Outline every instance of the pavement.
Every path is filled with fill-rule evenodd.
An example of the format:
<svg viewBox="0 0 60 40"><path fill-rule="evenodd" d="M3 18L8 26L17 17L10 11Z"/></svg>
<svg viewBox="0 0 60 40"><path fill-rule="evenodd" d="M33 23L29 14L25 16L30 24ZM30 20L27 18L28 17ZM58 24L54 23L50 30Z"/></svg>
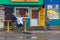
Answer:
<svg viewBox="0 0 60 40"><path fill-rule="evenodd" d="M0 40L60 40L60 31L59 30L55 31L28 31L33 33L31 34L23 34L19 31L18 30L16 31L12 31L8 32L4 31L0 31Z"/></svg>

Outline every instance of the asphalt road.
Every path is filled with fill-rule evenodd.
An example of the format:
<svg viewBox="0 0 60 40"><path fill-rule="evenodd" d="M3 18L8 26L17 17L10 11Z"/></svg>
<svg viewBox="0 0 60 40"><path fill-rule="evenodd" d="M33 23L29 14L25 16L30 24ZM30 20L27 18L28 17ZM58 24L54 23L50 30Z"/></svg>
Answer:
<svg viewBox="0 0 60 40"><path fill-rule="evenodd" d="M49 31L48 32L46 31L41 31L36 33L28 34L21 34L20 32L14 31L9 32L1 31L0 32L0 40L60 40L60 31L51 31L53 32Z"/></svg>

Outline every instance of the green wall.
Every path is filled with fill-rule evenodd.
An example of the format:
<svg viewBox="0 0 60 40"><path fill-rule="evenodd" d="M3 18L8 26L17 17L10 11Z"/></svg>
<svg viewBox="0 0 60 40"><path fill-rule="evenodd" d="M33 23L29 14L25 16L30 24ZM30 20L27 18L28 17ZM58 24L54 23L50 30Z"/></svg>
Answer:
<svg viewBox="0 0 60 40"><path fill-rule="evenodd" d="M7 5L43 5L43 0L38 0L38 2L11 2L11 0L0 0L0 4Z"/></svg>

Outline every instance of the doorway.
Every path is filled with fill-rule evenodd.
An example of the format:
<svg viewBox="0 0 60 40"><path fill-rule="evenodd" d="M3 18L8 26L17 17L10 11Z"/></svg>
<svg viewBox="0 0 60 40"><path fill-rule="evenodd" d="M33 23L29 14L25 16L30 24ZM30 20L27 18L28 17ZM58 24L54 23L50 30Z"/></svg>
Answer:
<svg viewBox="0 0 60 40"><path fill-rule="evenodd" d="M32 9L31 10L31 26L39 26L38 23L38 17L39 11L38 13L38 8L34 8Z"/></svg>

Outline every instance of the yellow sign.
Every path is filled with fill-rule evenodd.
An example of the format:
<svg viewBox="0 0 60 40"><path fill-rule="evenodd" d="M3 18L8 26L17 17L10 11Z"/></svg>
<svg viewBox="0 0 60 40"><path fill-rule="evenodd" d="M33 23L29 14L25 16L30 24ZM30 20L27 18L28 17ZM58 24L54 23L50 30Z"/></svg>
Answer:
<svg viewBox="0 0 60 40"><path fill-rule="evenodd" d="M10 0L13 2L38 2L38 0Z"/></svg>
<svg viewBox="0 0 60 40"><path fill-rule="evenodd" d="M43 27L44 28L46 28L45 23L45 8L41 8L39 11L39 25Z"/></svg>

